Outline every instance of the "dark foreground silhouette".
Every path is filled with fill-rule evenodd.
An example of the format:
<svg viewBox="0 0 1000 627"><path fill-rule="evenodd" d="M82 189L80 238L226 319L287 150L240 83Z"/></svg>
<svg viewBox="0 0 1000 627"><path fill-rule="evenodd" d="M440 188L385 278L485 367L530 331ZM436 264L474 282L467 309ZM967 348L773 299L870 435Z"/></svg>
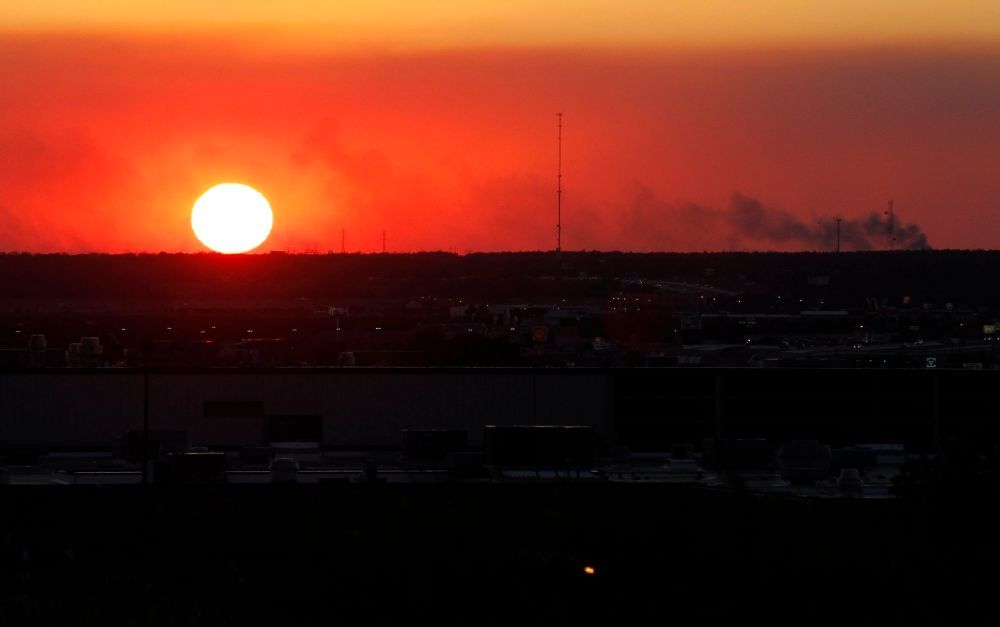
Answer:
<svg viewBox="0 0 1000 627"><path fill-rule="evenodd" d="M1000 563L995 534L997 521L985 493L952 497L926 492L895 500L811 500L677 486L552 483L527 485L365 485L64 488L2 487L4 514L0 527L0 611L7 624L146 625L346 624L626 624L631 622L694 620L740 624L837 620L894 622L975 616L991 608L996 569Z"/></svg>

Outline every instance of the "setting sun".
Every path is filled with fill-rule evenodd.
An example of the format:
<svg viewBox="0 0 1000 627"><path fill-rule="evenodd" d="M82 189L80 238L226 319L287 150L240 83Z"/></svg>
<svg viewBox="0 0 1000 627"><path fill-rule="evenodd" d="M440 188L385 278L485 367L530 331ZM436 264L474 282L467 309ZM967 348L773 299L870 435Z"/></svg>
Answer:
<svg viewBox="0 0 1000 627"><path fill-rule="evenodd" d="M266 198L252 187L236 183L225 183L214 186L201 195L194 205L191 218L192 227L197 238L208 248L221 253L242 253L254 249L266 240L272 228L273 216L271 208Z"/></svg>

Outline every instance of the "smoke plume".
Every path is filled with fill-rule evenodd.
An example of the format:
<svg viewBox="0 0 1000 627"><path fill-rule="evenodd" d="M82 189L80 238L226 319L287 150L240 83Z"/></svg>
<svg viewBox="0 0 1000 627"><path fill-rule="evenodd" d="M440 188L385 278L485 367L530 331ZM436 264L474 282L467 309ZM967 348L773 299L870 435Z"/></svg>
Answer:
<svg viewBox="0 0 1000 627"><path fill-rule="evenodd" d="M833 250L837 248L838 228L837 219L832 217L820 219L814 227L784 210L765 206L760 200L735 193L728 209L721 213L722 220L732 229L734 238L741 240L750 240L758 244L774 244L814 250ZM845 250L867 250L890 249L913 250L930 248L926 235L917 224L901 222L895 214L872 212L862 218L842 219L839 226L840 234L840 249Z"/></svg>

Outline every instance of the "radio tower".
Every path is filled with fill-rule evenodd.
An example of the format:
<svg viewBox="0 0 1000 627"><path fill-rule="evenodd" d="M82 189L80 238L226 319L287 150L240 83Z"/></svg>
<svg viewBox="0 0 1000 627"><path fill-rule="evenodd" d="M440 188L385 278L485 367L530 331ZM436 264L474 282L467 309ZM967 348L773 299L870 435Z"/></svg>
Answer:
<svg viewBox="0 0 1000 627"><path fill-rule="evenodd" d="M894 250L896 237L895 236L894 227L895 229L894 220L894 201L889 199L886 213L887 217L887 231L888 247L889 251Z"/></svg>
<svg viewBox="0 0 1000 627"><path fill-rule="evenodd" d="M557 113L558 127L558 155L557 178L557 243L556 250L557 256L561 255L561 198L562 192L561 181L562 177L561 170L561 155L562 119L563 113Z"/></svg>

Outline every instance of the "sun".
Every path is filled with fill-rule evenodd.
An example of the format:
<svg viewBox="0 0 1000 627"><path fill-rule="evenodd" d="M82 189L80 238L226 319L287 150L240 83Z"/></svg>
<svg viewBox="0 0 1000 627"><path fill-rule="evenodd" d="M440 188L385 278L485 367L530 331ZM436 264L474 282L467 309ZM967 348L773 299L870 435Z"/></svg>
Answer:
<svg viewBox="0 0 1000 627"><path fill-rule="evenodd" d="M266 240L272 228L273 214L267 199L259 192L249 186L237 183L223 183L214 186L203 193L194 204L191 216L191 224L196 237L207 247L217 252L229 254L247 252L257 247Z"/></svg>

